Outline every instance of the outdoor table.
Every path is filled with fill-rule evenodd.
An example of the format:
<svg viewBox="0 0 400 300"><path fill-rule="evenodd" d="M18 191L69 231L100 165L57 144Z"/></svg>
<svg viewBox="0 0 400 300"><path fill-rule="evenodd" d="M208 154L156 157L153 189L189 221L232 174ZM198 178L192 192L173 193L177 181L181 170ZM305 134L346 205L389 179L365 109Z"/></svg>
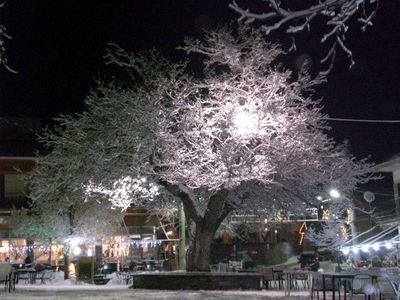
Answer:
<svg viewBox="0 0 400 300"><path fill-rule="evenodd" d="M17 283L18 283L20 273L21 274L28 274L29 284L33 284L35 279L36 270L32 268L28 268L26 269L19 269L15 271Z"/></svg>
<svg viewBox="0 0 400 300"><path fill-rule="evenodd" d="M321 273L322 277L323 293L323 300L326 300L326 293L325 280L330 277L332 281L332 300L335 300L335 289L335 283L338 279L339 284L338 287L338 291L339 299L341 299L340 294L340 284L344 279L344 299L346 300L347 284L349 281L353 281L356 275L360 275L363 274L371 276L372 283L373 281L377 282L377 274L375 274L367 272L324 272L326 273ZM350 285L349 286L351 289Z"/></svg>
<svg viewBox="0 0 400 300"><path fill-rule="evenodd" d="M291 289L293 280L297 274L307 274L309 284L308 285L310 288L313 274L317 274L317 272L305 270L283 270L283 278L287 279L286 280L285 296L290 296Z"/></svg>
<svg viewBox="0 0 400 300"><path fill-rule="evenodd" d="M322 284L323 296L323 300L326 300L326 280L327 278L331 278L332 282L332 300L336 299L335 298L335 293L336 289L335 282L339 281L338 290L339 300L340 298L340 283L341 283L343 279L345 279L344 290L344 299L346 300L347 282L349 280L353 280L355 275L356 274L350 273L344 273L326 272L321 274L322 276Z"/></svg>

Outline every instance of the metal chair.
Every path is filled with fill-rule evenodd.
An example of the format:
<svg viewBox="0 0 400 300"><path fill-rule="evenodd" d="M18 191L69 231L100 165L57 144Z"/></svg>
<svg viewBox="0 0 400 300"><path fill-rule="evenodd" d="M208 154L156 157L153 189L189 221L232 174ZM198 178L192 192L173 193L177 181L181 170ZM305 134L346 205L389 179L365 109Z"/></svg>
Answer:
<svg viewBox="0 0 400 300"><path fill-rule="evenodd" d="M321 275L314 275L312 279L311 295L311 299L314 299L315 291L317 294L317 299L319 300L319 294L320 290L322 292L324 291L323 276ZM334 288L336 288L335 290L337 290L337 288L332 285L332 277L330 276L325 276L325 292L328 291L332 292Z"/></svg>
<svg viewBox="0 0 400 300"><path fill-rule="evenodd" d="M299 281L300 281L303 287L303 289L308 288L308 274L306 273L298 273L294 274L294 282L295 288L299 289L300 288L298 282Z"/></svg>
<svg viewBox="0 0 400 300"><path fill-rule="evenodd" d="M273 282L276 288L276 280L273 272L273 268L267 267L263 267L261 270L261 271L263 278L263 282L266 289L268 289L271 287L271 283Z"/></svg>

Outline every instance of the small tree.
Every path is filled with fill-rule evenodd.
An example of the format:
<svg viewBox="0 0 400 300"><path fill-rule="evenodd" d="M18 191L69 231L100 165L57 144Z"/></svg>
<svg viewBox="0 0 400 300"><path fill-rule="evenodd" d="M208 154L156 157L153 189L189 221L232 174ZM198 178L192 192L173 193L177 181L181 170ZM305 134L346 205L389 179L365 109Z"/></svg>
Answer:
<svg viewBox="0 0 400 300"><path fill-rule="evenodd" d="M345 38L349 28L351 19L356 17L363 32L370 26L371 26L379 5L379 0L337 0L303 1L303 3L292 3L292 1L266 0L263 5L262 10L250 11L234 1L228 6L240 15L239 20L243 20L248 24L257 21L264 23L260 29L267 35L273 31L285 28L286 33L292 36L292 45L291 49L296 49L295 34L306 30L309 31L314 20L322 19L322 25L327 27L321 39L321 43L331 40L331 45L325 57L321 59L321 63L331 63L326 71L321 72L321 74L327 74L332 69L337 50L342 50L348 57L350 61L350 68L354 63L352 52L345 44Z"/></svg>
<svg viewBox="0 0 400 300"><path fill-rule="evenodd" d="M12 216L12 228L16 234L33 239L40 239L57 243L63 245L65 279L68 279L69 269L69 257L71 250L71 244L75 241L79 241L80 244L95 244L104 237L108 237L115 233L117 229L121 227L123 216L120 210L112 210L111 205L108 200L86 201L79 199L74 199L70 193L69 197L59 198L55 198L50 201L44 197L36 198L32 197L32 206L28 209L24 209L14 210Z"/></svg>
<svg viewBox="0 0 400 300"><path fill-rule="evenodd" d="M202 41L188 39L182 49L192 57L201 58L205 65L196 77L188 72L188 63L172 63L153 51L147 54L128 54L118 47L107 55L108 61L123 67L128 71L130 81L123 83L100 84L86 100L87 110L75 118L63 116L59 118L61 128L42 137L42 141L53 149L51 154L43 158L32 172L29 183L33 196L38 199L57 199L60 194L83 193L88 201L101 195L108 197L114 206L125 209L131 204L151 207L159 207L169 203L183 203L189 226L190 244L188 255L188 271L208 271L211 242L219 225L232 211L272 212L282 208L298 214L308 206L316 206L316 196L331 186L335 186L345 193L351 191L355 185L368 179L365 173L370 166L363 161L358 162L347 154L344 148L336 145L325 133L329 128L325 122L319 103L310 97L312 88L323 79L312 80L305 74L294 75L275 61L283 52L278 45L267 43L259 32L243 28L234 33L224 27L215 32L209 32Z"/></svg>
<svg viewBox="0 0 400 300"><path fill-rule="evenodd" d="M347 241L347 227L348 227L344 221L337 219L335 220L331 220L321 224L321 228L312 228L307 232L306 237L313 245L319 248L323 248L329 250L332 254L336 263L340 268L341 258L341 252L340 250Z"/></svg>

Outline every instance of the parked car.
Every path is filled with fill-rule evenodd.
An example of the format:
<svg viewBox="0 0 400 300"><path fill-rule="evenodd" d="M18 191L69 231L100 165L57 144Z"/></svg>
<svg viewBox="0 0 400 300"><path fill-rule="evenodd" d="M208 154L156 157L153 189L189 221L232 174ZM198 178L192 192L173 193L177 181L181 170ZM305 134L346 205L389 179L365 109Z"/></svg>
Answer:
<svg viewBox="0 0 400 300"><path fill-rule="evenodd" d="M117 263L105 263L99 268L97 273L100 274L111 274L115 272L117 272Z"/></svg>
<svg viewBox="0 0 400 300"><path fill-rule="evenodd" d="M313 271L317 271L319 268L319 263L318 254L310 251L311 252L302 252L299 257L298 260L302 269L304 269L306 268Z"/></svg>

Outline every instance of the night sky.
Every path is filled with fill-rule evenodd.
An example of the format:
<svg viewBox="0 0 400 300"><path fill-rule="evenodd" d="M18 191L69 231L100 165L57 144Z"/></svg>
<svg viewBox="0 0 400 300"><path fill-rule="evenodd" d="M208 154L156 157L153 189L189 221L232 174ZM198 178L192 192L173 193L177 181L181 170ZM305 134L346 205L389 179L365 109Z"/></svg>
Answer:
<svg viewBox="0 0 400 300"><path fill-rule="evenodd" d="M144 0L115 0L103 1L95 0L65 1L43 0L9 0L0 11L0 23L6 26L7 32L13 39L6 42L7 55L9 64L18 74L11 73L2 68L0 72L0 117L29 117L40 118L46 123L60 113L73 113L83 110L82 102L90 89L95 85L95 79L107 77L107 69L103 62L108 42L116 43L130 52L141 51L155 47L160 48L167 56L177 56L174 48L182 44L184 36L200 36L202 29L210 29L219 24L234 21L237 16L227 7L230 1L222 0ZM348 36L348 45L353 51L356 65L348 71L348 61L343 53L338 54L336 65L326 84L318 88L317 95L323 97L324 111L334 118L379 119L400 119L400 84L399 80L400 54L398 47L400 39L399 22L400 0L382 0L374 26L363 34L353 21ZM339 142L348 141L352 153L359 158L370 156L376 163L388 159L400 152L400 124L379 124L332 122L332 135ZM295 71L297 58L307 56L313 60L312 71L322 69L318 62L326 49L320 43L315 33L301 36L297 52L284 59L284 64ZM284 43L288 40L285 34L275 34L273 38Z"/></svg>

